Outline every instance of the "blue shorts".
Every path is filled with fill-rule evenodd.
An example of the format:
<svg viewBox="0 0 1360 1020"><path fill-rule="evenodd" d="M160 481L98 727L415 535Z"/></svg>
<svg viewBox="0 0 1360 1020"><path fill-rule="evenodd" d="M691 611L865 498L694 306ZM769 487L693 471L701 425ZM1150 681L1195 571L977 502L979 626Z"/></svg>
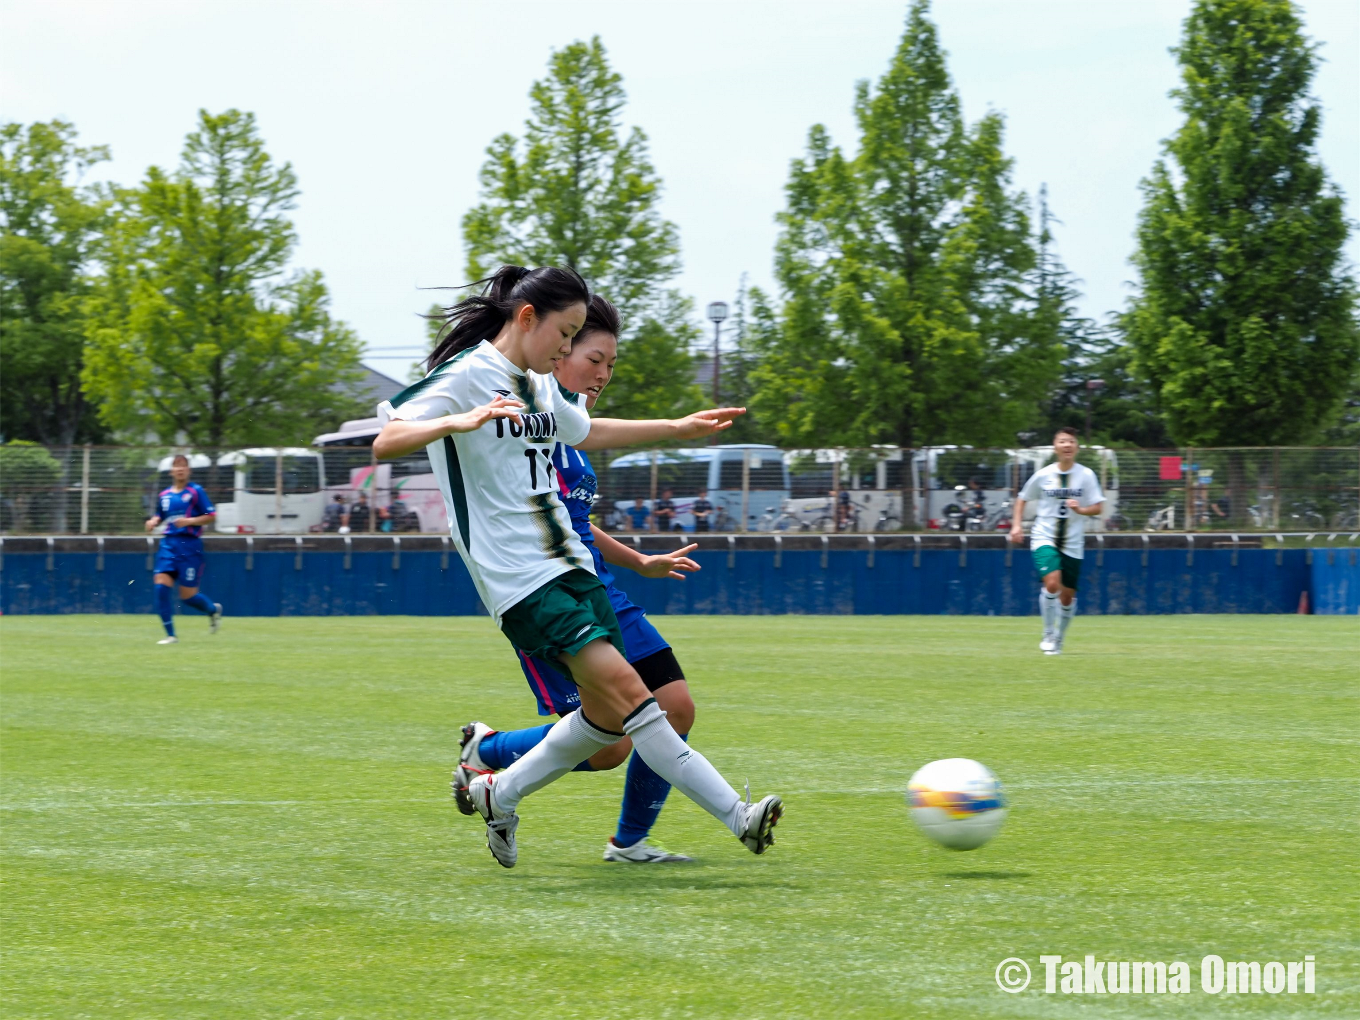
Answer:
<svg viewBox="0 0 1360 1020"><path fill-rule="evenodd" d="M175 576L180 587L195 588L200 585L205 556L201 540L196 538L185 539L171 538L163 538L159 546L153 566L153 573L163 573Z"/></svg>
<svg viewBox="0 0 1360 1020"><path fill-rule="evenodd" d="M518 651L521 668L538 703L539 715L557 715L576 710L580 705L579 691L573 681L562 672L557 664ZM646 658L670 646L646 617L644 610L627 599L625 595L610 583L607 592L616 614L624 640L627 661L634 663Z"/></svg>

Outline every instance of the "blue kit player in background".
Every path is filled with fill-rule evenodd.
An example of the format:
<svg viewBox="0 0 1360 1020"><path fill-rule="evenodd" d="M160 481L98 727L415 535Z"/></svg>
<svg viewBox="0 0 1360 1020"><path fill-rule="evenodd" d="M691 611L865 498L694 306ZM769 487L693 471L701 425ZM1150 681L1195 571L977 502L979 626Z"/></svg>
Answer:
<svg viewBox="0 0 1360 1020"><path fill-rule="evenodd" d="M626 566L647 577L683 579L683 573L700 569L687 555L694 545L664 555L644 556L593 527L588 517L597 495L597 477L585 453L558 442L552 456L559 492L570 514L573 527L592 556L595 572L605 587L623 634L626 656L681 738L686 740L696 712L684 676L667 641L618 587L605 562ZM631 743L626 737L577 766L577 771L609 770L629 760L624 796L617 830L604 849L605 860L639 863L681 862L691 859L648 843L647 837L671 789L636 753L629 759ZM611 303L595 295L569 356L560 362L554 374L564 390L592 407L610 378L617 351L618 314ZM474 813L466 788L477 774L502 770L543 740L552 724L511 731L496 731L480 721L463 727L462 750L453 783L455 798L464 814ZM538 703L539 715L565 715L580 708L579 690L557 663L519 653L520 665Z"/></svg>
<svg viewBox="0 0 1360 1020"><path fill-rule="evenodd" d="M168 522L154 562L153 586L156 602L156 610L164 625L166 636L158 644L177 644L173 620L173 586L178 581L180 598L190 607L210 616L210 633L218 631L223 610L221 605L210 600L199 591L204 560L204 552L201 537L202 527L215 517L215 507L202 487L189 481L190 465L187 456L178 455L173 458L171 469L172 485L158 494L156 513L144 524L148 533L163 522Z"/></svg>

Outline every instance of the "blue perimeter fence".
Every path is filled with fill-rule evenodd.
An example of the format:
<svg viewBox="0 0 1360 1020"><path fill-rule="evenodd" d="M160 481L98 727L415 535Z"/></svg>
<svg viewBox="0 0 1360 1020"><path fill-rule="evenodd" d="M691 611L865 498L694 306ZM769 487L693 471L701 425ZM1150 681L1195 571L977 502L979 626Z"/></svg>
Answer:
<svg viewBox="0 0 1360 1020"><path fill-rule="evenodd" d="M1037 585L1028 548L1009 546L1001 536L714 536L698 536L701 571L682 581L644 579L623 569L621 585L653 614L883 614L1024 615L1037 613ZM1306 547L1278 544L1274 538L1163 534L1089 536L1080 587L1081 612L1088 614L1237 613L1296 613L1305 592L1312 613L1360 613L1360 536L1310 536ZM485 615L470 578L448 540L435 536L309 536L304 537L207 537L203 588L233 616L411 615ZM25 537L0 540L0 610L6 614L151 613L151 564L157 540L136 538ZM634 539L643 553L673 549L696 537L655 535Z"/></svg>

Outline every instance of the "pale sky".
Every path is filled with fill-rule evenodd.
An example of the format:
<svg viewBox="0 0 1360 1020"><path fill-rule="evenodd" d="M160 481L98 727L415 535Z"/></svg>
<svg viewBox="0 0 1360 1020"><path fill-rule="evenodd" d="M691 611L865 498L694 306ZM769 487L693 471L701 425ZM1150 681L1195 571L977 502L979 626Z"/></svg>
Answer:
<svg viewBox="0 0 1360 1020"><path fill-rule="evenodd" d="M294 217L301 241L295 264L324 271L337 316L351 323L371 349L369 364L402 379L423 340L420 312L433 297L417 288L464 283L459 222L477 198L477 175L487 144L500 132L522 133L531 82L543 76L551 49L599 33L629 94L623 122L646 130L655 166L665 183L663 213L679 226L685 270L676 284L699 304L732 297L743 272L767 290L789 161L803 153L809 127L820 121L847 150L857 144L851 110L855 80L880 77L901 35L907 4L872 0L557 0L553 2L266 0L0 0L0 118L26 122L60 117L75 122L84 144L108 143L115 158L98 176L132 185L152 163L171 168L200 108L253 110L272 156L295 165L303 193ZM1179 119L1167 93L1178 82L1171 54L1190 0L935 0L933 14L970 122L992 107L1007 116L1006 152L1015 159L1015 185L1032 194L1047 181L1061 257L1084 282L1083 311L1097 318L1125 303L1141 179ZM1303 0L1306 28L1324 59L1313 89L1325 108L1320 154L1353 219L1360 185L1360 5L1353 0ZM1351 238L1350 260L1360 264L1360 240Z"/></svg>

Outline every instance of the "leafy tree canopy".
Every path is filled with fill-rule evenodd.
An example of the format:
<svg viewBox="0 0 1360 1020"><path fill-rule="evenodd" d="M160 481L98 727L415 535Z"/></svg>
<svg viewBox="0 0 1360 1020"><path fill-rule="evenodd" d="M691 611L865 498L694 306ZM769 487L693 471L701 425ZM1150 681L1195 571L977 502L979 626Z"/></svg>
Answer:
<svg viewBox="0 0 1360 1020"><path fill-rule="evenodd" d="M1186 119L1145 181L1135 260L1142 288L1124 320L1138 370L1152 385L1174 439L1191 445L1266 445L1308 442L1335 419L1354 378L1360 335L1355 316L1355 287L1342 251L1348 232L1341 195L1328 182L1316 152L1321 110L1308 92L1316 67L1315 47L1304 38L1296 6L1288 0L1196 0L1175 53L1182 69L1182 86L1173 93Z"/></svg>
<svg viewBox="0 0 1360 1020"><path fill-rule="evenodd" d="M105 146L78 146L73 125L56 119L25 126L15 123L0 124L0 431L5 436L59 446L102 439L102 430L79 385L84 353L85 317L83 303L90 288L94 251L106 220L107 202L97 189L80 185L81 176L93 165L110 157Z"/></svg>
<svg viewBox="0 0 1360 1020"><path fill-rule="evenodd" d="M483 278L501 264L571 266L620 309L623 325L616 376L599 403L599 413L667 415L693 410L702 397L690 381L690 345L698 337L689 300L665 286L680 270L678 229L659 212L661 181L650 161L646 135L636 126L624 134L621 116L626 99L621 76L610 67L605 49L597 36L588 43L577 41L551 54L547 76L532 86L530 115L522 139L504 133L490 144L480 175L482 200L463 217L463 235L471 278Z"/></svg>
<svg viewBox="0 0 1360 1020"><path fill-rule="evenodd" d="M775 268L784 299L777 331L760 331L761 363L752 373L755 411L787 442L807 445L893 443L910 446L931 442L1013 443L1016 431L1039 421L1063 351L1055 336L1034 328L1032 275L1036 262L1024 197L1010 189L1011 162L1002 152L1003 119L991 112L970 128L964 123L926 0L913 2L900 46L876 89L860 82L854 108L861 135L858 155L847 157L819 124L810 131L807 155L793 163Z"/></svg>
<svg viewBox="0 0 1360 1020"><path fill-rule="evenodd" d="M217 116L201 111L198 128L187 137L180 167L172 174L153 166L140 186L118 191L114 220L105 244L106 275L90 302L89 351L84 372L85 389L102 400L101 417L121 434L214 447L302 441L346 418L372 412L350 397L349 387L359 379L360 341L346 325L331 319L327 289L318 271L286 271L297 240L287 212L294 207L299 188L290 164L277 165L265 150L252 114L229 110Z"/></svg>

